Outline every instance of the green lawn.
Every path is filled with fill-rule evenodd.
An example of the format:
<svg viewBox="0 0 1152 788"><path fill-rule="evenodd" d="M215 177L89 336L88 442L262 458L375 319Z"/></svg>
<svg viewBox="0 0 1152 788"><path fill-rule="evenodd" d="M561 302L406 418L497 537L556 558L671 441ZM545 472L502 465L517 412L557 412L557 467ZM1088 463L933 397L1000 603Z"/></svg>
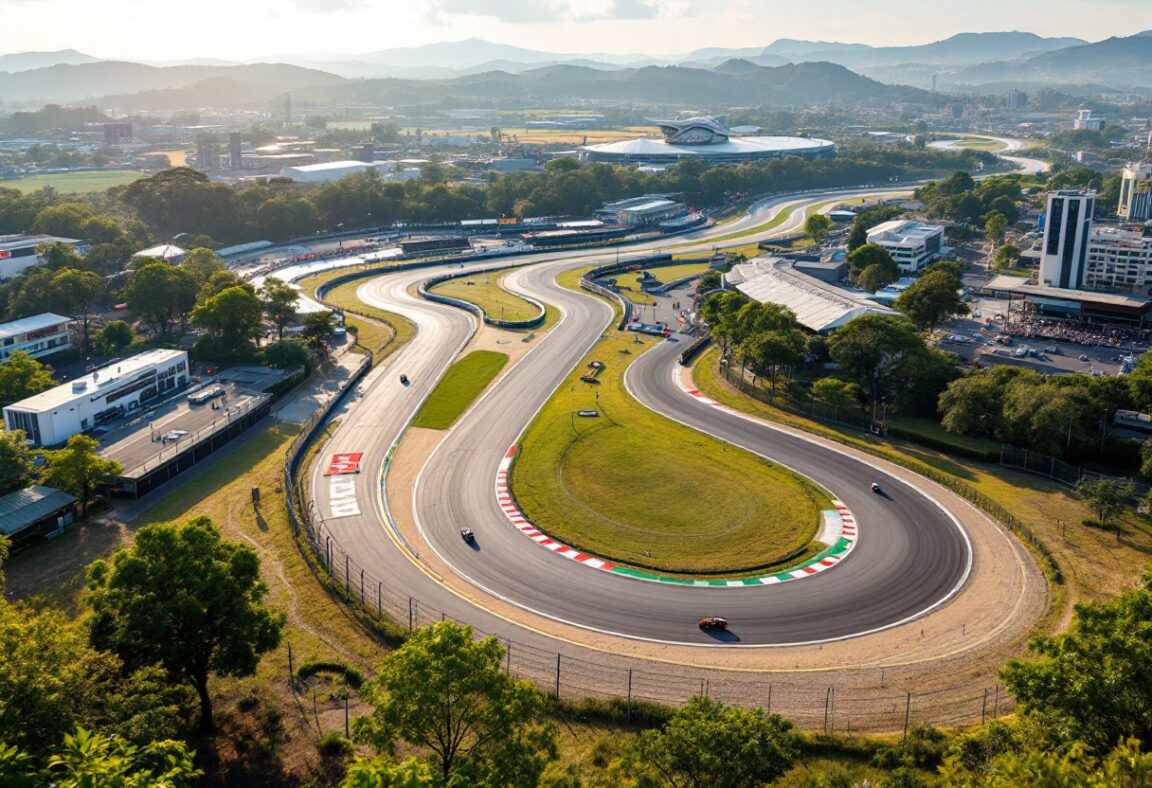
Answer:
<svg viewBox="0 0 1152 788"><path fill-rule="evenodd" d="M374 364L378 364L407 343L415 334L415 325L405 317L364 304L357 299L356 290L366 279L352 281L336 287L328 292L323 300L345 310L345 324L355 334L360 345L372 351ZM337 269L302 278L297 282L304 291L313 294L320 285L338 276L348 273L348 269Z"/></svg>
<svg viewBox="0 0 1152 788"><path fill-rule="evenodd" d="M480 307L490 319L516 321L527 320L537 317L540 313L537 307L525 299L506 290L502 283L505 272L489 272L450 280L436 285L429 290L439 295L463 300Z"/></svg>
<svg viewBox="0 0 1152 788"><path fill-rule="evenodd" d="M124 170L109 170L107 171L88 171L71 173L45 174L10 180L0 180L0 188L8 188L27 193L49 186L61 192L72 193L82 193L102 191L111 187L128 184L147 176L145 172Z"/></svg>
<svg viewBox="0 0 1152 788"><path fill-rule="evenodd" d="M501 371L508 360L508 355L498 352L481 350L472 352L455 362L437 385L414 418L412 426L436 429L448 429L475 399Z"/></svg>
<svg viewBox="0 0 1152 788"><path fill-rule="evenodd" d="M825 492L769 461L656 415L633 399L624 388L623 377L628 365L656 340L610 329L558 390L526 431L512 473L511 488L523 512L542 530L572 546L619 563L671 574L735 575L769 567L806 552L816 532L822 510L830 507ZM578 380L591 359L606 363L598 385ZM592 419L575 415L577 410L598 410L601 416ZM566 273L560 283L571 285L575 278Z"/></svg>

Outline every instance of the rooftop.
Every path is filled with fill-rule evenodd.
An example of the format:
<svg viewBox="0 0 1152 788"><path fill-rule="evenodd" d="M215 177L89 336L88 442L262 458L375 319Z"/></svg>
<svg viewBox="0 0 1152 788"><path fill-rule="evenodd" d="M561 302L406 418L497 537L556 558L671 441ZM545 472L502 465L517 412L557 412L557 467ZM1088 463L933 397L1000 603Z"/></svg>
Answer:
<svg viewBox="0 0 1152 788"><path fill-rule="evenodd" d="M75 497L63 491L51 487L35 485L28 488L10 493L0 498L0 534L7 536L12 535L76 501Z"/></svg>
<svg viewBox="0 0 1152 788"><path fill-rule="evenodd" d="M156 258L164 260L169 260L186 255L186 250L178 246L171 244L163 244L142 250L134 254L133 257L150 258Z"/></svg>
<svg viewBox="0 0 1152 788"><path fill-rule="evenodd" d="M73 245L82 243L79 239L75 239L45 235L28 235L17 234L13 235L0 235L0 251L9 251L47 243L58 242Z"/></svg>
<svg viewBox="0 0 1152 788"><path fill-rule="evenodd" d="M871 300L845 290L829 285L795 270L790 262L778 257L758 257L746 263L735 265L724 280L749 297L761 302L773 302L789 308L796 314L798 322L813 331L823 333L840 327L856 317L871 314L894 316L898 313Z"/></svg>
<svg viewBox="0 0 1152 788"><path fill-rule="evenodd" d="M835 145L831 141L812 138L773 136L754 136L737 138L705 145L677 145L663 140L639 139L584 146L580 149L599 153L640 157L645 156L691 158L706 158L730 155L766 154L829 149Z"/></svg>
<svg viewBox="0 0 1152 788"><path fill-rule="evenodd" d="M0 339L19 335L71 322L73 318L51 313L45 313L23 318L0 324Z"/></svg>
<svg viewBox="0 0 1152 788"><path fill-rule="evenodd" d="M135 355L77 378L70 382L59 385L16 403L12 407L16 407L23 411L44 412L61 406L79 397L89 396L118 382L123 381L153 365L173 361L186 356L186 351L170 349L156 349Z"/></svg>
<svg viewBox="0 0 1152 788"><path fill-rule="evenodd" d="M943 226L927 224L909 220L892 220L876 225L866 233L869 243L875 242L874 239L892 243L918 243L943 232Z"/></svg>

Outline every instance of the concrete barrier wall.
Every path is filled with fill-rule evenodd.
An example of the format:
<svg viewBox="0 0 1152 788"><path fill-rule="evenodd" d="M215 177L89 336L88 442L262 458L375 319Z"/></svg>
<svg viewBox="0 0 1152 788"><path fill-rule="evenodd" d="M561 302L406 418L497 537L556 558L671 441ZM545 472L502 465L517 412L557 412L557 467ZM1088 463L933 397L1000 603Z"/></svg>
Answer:
<svg viewBox="0 0 1152 788"><path fill-rule="evenodd" d="M465 309L478 315L486 324L501 328L515 329L536 328L544 322L546 315L546 308L543 303L526 295L516 294L520 298L530 303L540 311L537 316L522 321L510 321L491 318L477 305L466 301L445 296L431 292L430 289L438 284L460 278L464 278L482 273L491 274L504 272L520 266L510 265L478 271L459 271L431 278L420 284L418 292L421 297L431 301L450 305Z"/></svg>

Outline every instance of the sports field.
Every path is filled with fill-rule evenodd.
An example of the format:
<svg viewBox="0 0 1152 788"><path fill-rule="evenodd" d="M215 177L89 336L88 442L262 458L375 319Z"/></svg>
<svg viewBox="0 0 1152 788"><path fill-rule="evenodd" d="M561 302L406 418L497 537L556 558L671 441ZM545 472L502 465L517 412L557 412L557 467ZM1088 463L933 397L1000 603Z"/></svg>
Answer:
<svg viewBox="0 0 1152 788"><path fill-rule="evenodd" d="M101 191L114 186L125 185L147 176L143 171L119 170L107 170L37 175L22 178L0 180L0 188L15 189L24 193L29 193L48 186L65 193L84 193Z"/></svg>

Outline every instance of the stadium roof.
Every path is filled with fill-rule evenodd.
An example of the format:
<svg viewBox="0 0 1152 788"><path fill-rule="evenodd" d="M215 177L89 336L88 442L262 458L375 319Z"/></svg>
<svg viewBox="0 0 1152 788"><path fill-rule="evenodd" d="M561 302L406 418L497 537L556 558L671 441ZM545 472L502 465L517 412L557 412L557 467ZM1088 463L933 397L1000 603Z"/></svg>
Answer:
<svg viewBox="0 0 1152 788"><path fill-rule="evenodd" d="M736 265L725 277L725 281L747 296L763 303L770 302L779 304L793 310L800 324L817 333L825 333L841 327L856 317L872 314L894 316L898 313L873 301L837 287L829 285L795 270L789 261L776 257L758 257L746 263Z"/></svg>
<svg viewBox="0 0 1152 788"><path fill-rule="evenodd" d="M796 137L755 136L734 138L714 144L690 146L671 144L663 140L649 139L638 139L584 146L579 150L601 155L627 156L633 158L714 158L730 156L754 157L758 155L769 156L790 153L814 153L831 149L835 146L830 140Z"/></svg>

